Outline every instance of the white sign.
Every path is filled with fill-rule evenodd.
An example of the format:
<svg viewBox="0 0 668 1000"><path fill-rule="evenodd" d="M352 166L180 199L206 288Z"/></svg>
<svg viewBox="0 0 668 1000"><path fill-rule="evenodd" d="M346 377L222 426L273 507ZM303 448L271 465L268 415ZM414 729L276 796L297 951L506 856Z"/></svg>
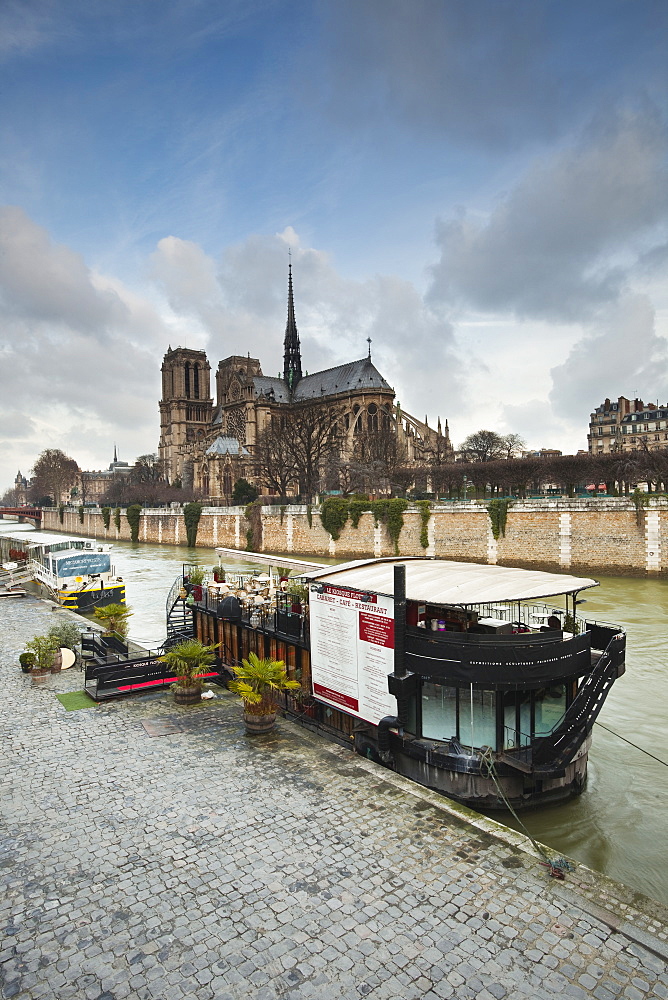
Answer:
<svg viewBox="0 0 668 1000"><path fill-rule="evenodd" d="M396 699L389 693L387 678L394 668L394 607L392 598L374 594L366 594L346 588L324 585L322 592L312 589L310 595L311 670L314 696L323 702L375 725L386 715L396 715Z"/></svg>

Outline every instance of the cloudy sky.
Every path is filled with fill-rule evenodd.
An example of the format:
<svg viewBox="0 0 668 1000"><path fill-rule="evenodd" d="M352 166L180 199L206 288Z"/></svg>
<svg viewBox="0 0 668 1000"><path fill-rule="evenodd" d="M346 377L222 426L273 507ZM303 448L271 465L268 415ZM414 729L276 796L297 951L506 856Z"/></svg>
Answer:
<svg viewBox="0 0 668 1000"><path fill-rule="evenodd" d="M234 352L259 357L267 375L281 369L288 247L292 248L297 314L305 369L313 371L365 355L370 335L374 361L410 413L448 419L454 444L479 427L521 434L532 447L585 448L588 413L607 396L632 395L668 402L666 121L668 6L663 0L192 0L1 0L0 10L0 490L48 447L61 447L88 469L108 466L115 442L126 461L157 447L160 363L169 344L204 348L212 364Z"/></svg>

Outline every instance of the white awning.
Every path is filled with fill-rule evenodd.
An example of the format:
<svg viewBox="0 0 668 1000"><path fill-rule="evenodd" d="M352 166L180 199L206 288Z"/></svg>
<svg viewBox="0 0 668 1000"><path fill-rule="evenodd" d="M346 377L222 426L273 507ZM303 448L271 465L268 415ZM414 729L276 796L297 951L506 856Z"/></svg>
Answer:
<svg viewBox="0 0 668 1000"><path fill-rule="evenodd" d="M274 566L280 566L295 572L303 573L308 570L323 568L323 563L308 562L284 556L253 552L223 547L216 547L215 551L221 559L236 559L247 563Z"/></svg>
<svg viewBox="0 0 668 1000"><path fill-rule="evenodd" d="M394 565L404 564L406 568L406 596L411 600L442 605L473 605L534 599L573 593L599 585L596 580L568 575L491 565L440 560L392 558L352 562L307 573L309 580L392 596L394 589Z"/></svg>

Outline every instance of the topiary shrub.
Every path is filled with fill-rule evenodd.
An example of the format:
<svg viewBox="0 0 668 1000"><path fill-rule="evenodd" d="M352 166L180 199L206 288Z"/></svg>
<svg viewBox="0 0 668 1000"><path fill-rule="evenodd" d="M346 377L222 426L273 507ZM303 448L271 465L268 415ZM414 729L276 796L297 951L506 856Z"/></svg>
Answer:
<svg viewBox="0 0 668 1000"><path fill-rule="evenodd" d="M60 523L63 524L64 520L64 504L60 503L58 507L58 512Z"/></svg>
<svg viewBox="0 0 668 1000"><path fill-rule="evenodd" d="M349 514L349 503L347 499L343 497L336 497L332 496L325 499L320 506L320 516L322 524L325 529L330 535L334 541L339 539L341 531L347 522Z"/></svg>
<svg viewBox="0 0 668 1000"><path fill-rule="evenodd" d="M368 498L362 499L353 498L349 500L349 512L350 518L353 528L357 529L362 514L370 510L370 502Z"/></svg>
<svg viewBox="0 0 668 1000"><path fill-rule="evenodd" d="M114 513L114 519L116 528L118 532L120 532L121 524L121 508L117 507Z"/></svg>
<svg viewBox="0 0 668 1000"><path fill-rule="evenodd" d="M415 502L420 512L421 524L420 539L420 543L423 549L427 549L429 544L428 531L428 527L431 515L431 506L429 500L420 500Z"/></svg>
<svg viewBox="0 0 668 1000"><path fill-rule="evenodd" d="M83 504L78 507L79 520L82 525L84 522L84 506Z"/></svg>
<svg viewBox="0 0 668 1000"><path fill-rule="evenodd" d="M312 506L310 503L306 505L306 513L308 525L310 530L312 527Z"/></svg>
<svg viewBox="0 0 668 1000"><path fill-rule="evenodd" d="M133 504L127 508L126 517L130 526L131 534L131 540L134 544L138 542L140 522L143 507L139 504Z"/></svg>
<svg viewBox="0 0 668 1000"><path fill-rule="evenodd" d="M186 530L187 543L188 547L195 547L197 535L198 527L202 511L202 505L197 502L185 504L184 511L184 519Z"/></svg>
<svg viewBox="0 0 668 1000"><path fill-rule="evenodd" d="M111 514L111 508L104 506L101 511L103 522L105 529L108 530L110 526Z"/></svg>

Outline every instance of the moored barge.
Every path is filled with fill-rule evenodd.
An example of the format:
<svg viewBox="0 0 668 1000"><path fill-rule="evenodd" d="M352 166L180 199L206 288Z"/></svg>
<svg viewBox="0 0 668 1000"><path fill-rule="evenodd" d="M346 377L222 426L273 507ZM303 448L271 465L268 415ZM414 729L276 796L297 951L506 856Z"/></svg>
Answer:
<svg viewBox="0 0 668 1000"><path fill-rule="evenodd" d="M338 740L352 741L358 752L474 808L528 807L565 800L584 789L592 726L612 685L625 670L625 636L621 627L584 620L578 613L578 593L597 585L596 580L513 568L423 559L385 558L325 567L302 564L301 572L308 598L248 584L236 590L207 582L188 595L195 633L205 642L220 643L222 665L230 668L251 652L286 661L288 672L302 682L298 698L284 696L287 715ZM263 563L288 561L264 555L256 557Z"/></svg>
<svg viewBox="0 0 668 1000"><path fill-rule="evenodd" d="M125 582L116 573L110 557L111 545L98 540L41 531L27 530L0 534L0 562L10 561L29 574L41 593L45 593L64 607L76 611L84 611L109 604L125 602Z"/></svg>

